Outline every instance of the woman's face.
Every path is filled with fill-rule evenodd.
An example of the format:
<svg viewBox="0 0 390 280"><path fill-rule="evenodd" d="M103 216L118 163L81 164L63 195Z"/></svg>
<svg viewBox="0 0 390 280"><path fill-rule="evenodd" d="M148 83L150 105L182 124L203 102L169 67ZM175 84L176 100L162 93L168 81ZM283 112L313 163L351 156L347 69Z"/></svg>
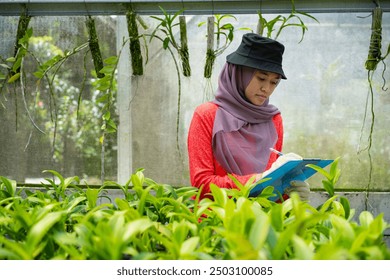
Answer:
<svg viewBox="0 0 390 280"><path fill-rule="evenodd" d="M245 90L245 96L252 104L260 106L268 99L281 80L281 76L278 74L272 72L268 72L259 70L257 70L254 74L251 80Z"/></svg>

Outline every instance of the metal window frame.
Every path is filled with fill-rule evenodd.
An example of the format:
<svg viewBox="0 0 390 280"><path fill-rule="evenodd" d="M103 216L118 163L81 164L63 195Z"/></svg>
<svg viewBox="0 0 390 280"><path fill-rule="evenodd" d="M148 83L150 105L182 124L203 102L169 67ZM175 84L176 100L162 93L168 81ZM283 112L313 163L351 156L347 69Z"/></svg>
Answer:
<svg viewBox="0 0 390 280"><path fill-rule="evenodd" d="M123 15L127 9L127 5L131 4L134 10L139 14L161 14L160 5L169 13L185 9L183 13L190 14L252 14L261 9L262 13L277 14L289 13L291 10L291 0L243 0L239 1L235 0L226 1L216 0L171 0L159 1L137 0L129 0L125 1L121 0L1 0L0 5L0 16L17 16L27 7L28 13L33 16L59 16L82 15ZM324 0L320 1L316 0L294 0L296 9L302 12L313 13L343 13L370 12L377 5L371 0ZM384 12L390 12L390 0L381 0L380 4Z"/></svg>

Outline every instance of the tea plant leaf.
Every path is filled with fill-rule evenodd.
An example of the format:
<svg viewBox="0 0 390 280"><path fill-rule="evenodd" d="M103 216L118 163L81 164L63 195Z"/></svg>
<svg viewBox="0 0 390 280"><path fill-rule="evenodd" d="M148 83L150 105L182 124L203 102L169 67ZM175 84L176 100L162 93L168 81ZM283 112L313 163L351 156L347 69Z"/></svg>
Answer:
<svg viewBox="0 0 390 280"><path fill-rule="evenodd" d="M30 254L26 251L25 247L26 243L15 242L14 240L10 240L1 235L0 236L0 244L2 244L2 247L0 247L0 259L5 260L5 259L12 260L31 260L32 258Z"/></svg>
<svg viewBox="0 0 390 280"><path fill-rule="evenodd" d="M144 178L145 180L144 175L142 171L144 171L142 169L138 170L137 171L135 174L131 175L131 181L133 184L134 188L143 188Z"/></svg>
<svg viewBox="0 0 390 280"><path fill-rule="evenodd" d="M49 182L55 191L55 195L59 198L60 197L64 198L66 196L64 192L64 188L63 188L65 180L60 173L57 172L53 170L44 170L43 173L50 173L54 176L58 178L60 182L58 185L56 184L54 178L53 180L48 178L44 179L48 182Z"/></svg>
<svg viewBox="0 0 390 280"><path fill-rule="evenodd" d="M341 174L341 170L338 167L339 162L340 158L341 157L337 157L333 162L330 167L330 169L329 173L333 183L335 184L338 180Z"/></svg>
<svg viewBox="0 0 390 280"><path fill-rule="evenodd" d="M67 189L69 186L73 186L73 183L75 183L79 184L80 182L80 180L78 176L72 176L74 177L69 177L64 180L64 185L62 187L63 190Z"/></svg>
<svg viewBox="0 0 390 280"><path fill-rule="evenodd" d="M118 210L127 210L131 208L128 201L124 199L118 198L119 197L115 198L115 203L117 206Z"/></svg>
<svg viewBox="0 0 390 280"><path fill-rule="evenodd" d="M344 197L340 197L340 202L344 209L345 217L345 219L349 219L351 215L350 203L348 199Z"/></svg>
<svg viewBox="0 0 390 280"><path fill-rule="evenodd" d="M259 251L263 247L268 235L269 229L271 225L271 221L270 216L265 213L261 211L259 211L256 216L256 218L250 229L248 237L249 241L255 250Z"/></svg>
<svg viewBox="0 0 390 280"><path fill-rule="evenodd" d="M312 260L314 257L314 251L310 244L307 244L304 239L299 236L296 235L292 237L292 245L294 249L294 256L290 257L293 259L304 260Z"/></svg>
<svg viewBox="0 0 390 280"><path fill-rule="evenodd" d="M330 198L325 202L325 203L319 206L319 211L320 213L324 213L329 210L329 209L333 202L338 196L334 196Z"/></svg>
<svg viewBox="0 0 390 280"><path fill-rule="evenodd" d="M96 206L98 197L99 195L99 189L95 189L89 188L85 192L88 203L89 208L94 208Z"/></svg>
<svg viewBox="0 0 390 280"><path fill-rule="evenodd" d="M53 239L58 246L62 249L64 256L64 257L59 259L83 260L87 259L87 254L86 254L80 250L79 251L80 247L79 241L77 237L74 233L60 232L56 232L58 233L53 234Z"/></svg>
<svg viewBox="0 0 390 280"><path fill-rule="evenodd" d="M2 184L0 184L0 190L2 189L2 185L4 185L8 196L11 197L15 196L16 192L17 184L15 180L10 180L2 176L0 176L0 182L1 180Z"/></svg>
<svg viewBox="0 0 390 280"><path fill-rule="evenodd" d="M64 179L62 175L56 171L54 170L44 170L43 173L50 173L56 177L60 180L60 184L63 185L64 183ZM53 181L50 180L51 184ZM45 180L49 181L48 179Z"/></svg>
<svg viewBox="0 0 390 280"><path fill-rule="evenodd" d="M210 189L214 199L216 203L216 205L218 205L222 207L224 207L227 201L227 196L226 192L214 184L210 184Z"/></svg>
<svg viewBox="0 0 390 280"><path fill-rule="evenodd" d="M143 190L141 190L141 196L139 197L139 201L137 206L138 212L142 215L143 215L147 200L152 202L152 203L156 200L154 196L150 195L150 191L152 190L154 186L150 186Z"/></svg>
<svg viewBox="0 0 390 280"><path fill-rule="evenodd" d="M5 207L1 209L5 209L7 210L11 209L15 201L22 199L19 197L9 197L7 198L6 198L2 200L0 200L0 206L3 205L5 205Z"/></svg>
<svg viewBox="0 0 390 280"><path fill-rule="evenodd" d="M199 243L200 238L197 236L193 237L192 237L184 241L181 245L180 252L180 256L186 258L186 257L194 254Z"/></svg>
<svg viewBox="0 0 390 280"><path fill-rule="evenodd" d="M243 191L245 188L245 186L234 176L230 174L228 174L228 176L234 183L240 191ZM254 178L255 177L248 179L251 180L253 183Z"/></svg>
<svg viewBox="0 0 390 280"><path fill-rule="evenodd" d="M271 222L271 223L273 227L276 231L282 231L283 227L283 213L282 211L283 207L281 204L277 204L273 206L270 212Z"/></svg>
<svg viewBox="0 0 390 280"><path fill-rule="evenodd" d="M282 204L282 215L284 218L287 214L288 213L292 211L293 207L293 205L292 200L288 199L289 200L285 200Z"/></svg>
<svg viewBox="0 0 390 280"><path fill-rule="evenodd" d="M78 197L70 201L66 208L67 212L67 213L71 213L75 208L78 205L82 202L86 200L86 197L85 197L82 196Z"/></svg>
<svg viewBox="0 0 390 280"><path fill-rule="evenodd" d="M375 239L375 235L378 238L382 236L383 232L390 227L384 219L384 213L382 212L376 217L375 218L373 222L371 223L369 228Z"/></svg>
<svg viewBox="0 0 390 280"><path fill-rule="evenodd" d="M365 255L364 259L369 260L377 260L386 259L387 257L385 256L379 246L371 246L369 247L364 247L359 250L361 251L356 254L360 255L364 254Z"/></svg>
<svg viewBox="0 0 390 280"><path fill-rule="evenodd" d="M334 196L334 188L333 184L329 181L322 180L323 186L326 191L329 195L330 197Z"/></svg>
<svg viewBox="0 0 390 280"><path fill-rule="evenodd" d="M124 229L125 221L124 211L117 211L109 218L108 225L108 229L109 227L112 231L112 238L114 242L117 240L121 240L123 236L124 240L126 238L123 234Z"/></svg>
<svg viewBox="0 0 390 280"><path fill-rule="evenodd" d="M355 239L355 233L350 223L341 217L333 214L330 214L330 215L329 219L332 225L332 229L330 231L330 235L329 235L332 242L336 242L338 245L342 245L342 247L349 248L351 247Z"/></svg>
<svg viewBox="0 0 390 280"><path fill-rule="evenodd" d="M194 205L194 209L195 215L198 219L202 217L203 216L207 216L207 212L208 214L210 211L210 206L211 208L214 202L209 200L210 199L202 199L198 205Z"/></svg>
<svg viewBox="0 0 390 280"><path fill-rule="evenodd" d="M275 245L272 249L272 259L278 260L283 259L285 258L285 254L289 244L291 241L297 230L298 224L296 223L292 223L294 224L289 225L284 231L276 235L277 237L277 241Z"/></svg>
<svg viewBox="0 0 390 280"><path fill-rule="evenodd" d="M343 206L339 201L335 200L332 204L330 210L332 214L345 218L345 211Z"/></svg>
<svg viewBox="0 0 390 280"><path fill-rule="evenodd" d="M370 223L368 227L365 225L355 229L357 235L351 247L350 251L356 255L363 259L386 259L390 256L388 250L385 246L381 247L385 250L383 250L378 246L384 245L382 240L383 238L383 231L387 228L389 228L387 224L383 219L383 212ZM371 217L368 217L370 215L366 215L368 220L371 220ZM362 216L362 220L364 219Z"/></svg>
<svg viewBox="0 0 390 280"><path fill-rule="evenodd" d="M174 242L174 243L178 245L178 248L180 248L180 244L184 242L187 238L189 233L189 228L187 222L186 222L183 220L179 222L174 221L173 223L172 230L173 233L172 238Z"/></svg>
<svg viewBox="0 0 390 280"><path fill-rule="evenodd" d="M160 197L158 200L161 202L169 202L169 206L173 207L174 211L167 214L168 217L174 217L176 216L184 218L185 217L189 220L195 222L196 222L196 220L194 216L192 211L181 201L181 197L176 200L168 197Z"/></svg>
<svg viewBox="0 0 390 280"><path fill-rule="evenodd" d="M36 249L43 239L47 233L55 224L61 220L64 215L64 212L51 212L44 216L42 219L32 226L30 230L27 235L26 240L27 251L29 252L32 257L35 257L39 252L40 251Z"/></svg>
<svg viewBox="0 0 390 280"><path fill-rule="evenodd" d="M278 195L274 192L275 190L273 186L268 186L264 188L258 197L261 198L263 198L267 200L272 197L274 197ZM263 181L265 181L269 180L268 178Z"/></svg>
<svg viewBox="0 0 390 280"><path fill-rule="evenodd" d="M226 215L225 214L225 209L223 208L212 204L209 208L212 210L210 214L213 213L220 219L218 220L224 221Z"/></svg>
<svg viewBox="0 0 390 280"><path fill-rule="evenodd" d="M324 176L329 180L333 179L332 178L332 177L329 172L328 173L325 169L313 164L307 164L306 166L313 169Z"/></svg>
<svg viewBox="0 0 390 280"><path fill-rule="evenodd" d="M373 214L367 211L364 211L360 213L359 218L360 225L364 228L368 228L371 223L372 223L374 219Z"/></svg>

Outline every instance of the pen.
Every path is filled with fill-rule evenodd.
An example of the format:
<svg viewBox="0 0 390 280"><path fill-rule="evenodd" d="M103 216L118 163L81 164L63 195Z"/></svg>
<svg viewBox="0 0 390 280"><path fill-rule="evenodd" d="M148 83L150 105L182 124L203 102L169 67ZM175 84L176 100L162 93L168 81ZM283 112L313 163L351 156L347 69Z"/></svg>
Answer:
<svg viewBox="0 0 390 280"><path fill-rule="evenodd" d="M283 156L283 153L273 148L270 148L270 151L279 155L279 156Z"/></svg>

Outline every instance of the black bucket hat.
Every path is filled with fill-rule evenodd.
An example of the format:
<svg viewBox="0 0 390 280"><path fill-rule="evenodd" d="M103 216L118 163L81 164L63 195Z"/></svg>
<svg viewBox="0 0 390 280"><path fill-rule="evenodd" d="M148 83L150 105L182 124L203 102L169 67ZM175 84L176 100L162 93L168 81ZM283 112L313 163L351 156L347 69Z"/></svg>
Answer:
<svg viewBox="0 0 390 280"><path fill-rule="evenodd" d="M276 73L281 75L282 79L287 79L282 68L282 58L284 51L284 45L274 40L269 38L263 37L255 33L248 33L243 35L242 41L240 45L236 51L232 53L227 56L227 62L238 65L250 67L257 69L266 71Z"/></svg>

